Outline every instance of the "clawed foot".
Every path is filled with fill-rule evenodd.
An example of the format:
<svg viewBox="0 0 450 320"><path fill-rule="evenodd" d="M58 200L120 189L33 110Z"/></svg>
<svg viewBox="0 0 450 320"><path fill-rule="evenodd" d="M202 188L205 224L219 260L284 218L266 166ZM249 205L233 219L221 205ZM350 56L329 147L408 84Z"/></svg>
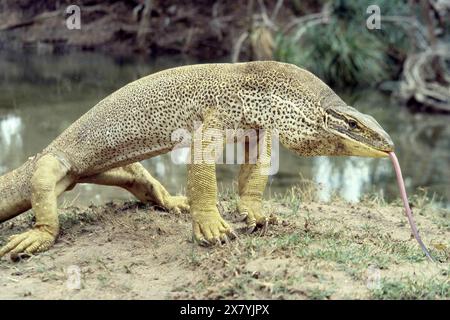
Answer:
<svg viewBox="0 0 450 320"><path fill-rule="evenodd" d="M249 201L247 202L241 202L238 207L238 210L242 217L242 221L245 221L247 225L246 233L249 234L253 233L258 230L260 230L260 236L265 235L268 229L269 224L269 220L266 216L261 213L262 209L262 205L260 201Z"/></svg>
<svg viewBox="0 0 450 320"><path fill-rule="evenodd" d="M168 210L176 213L179 214L183 211L189 211L189 206L188 202L187 197L183 196L170 196L164 200L164 208Z"/></svg>
<svg viewBox="0 0 450 320"><path fill-rule="evenodd" d="M232 229L229 225L220 215L217 209L212 212L206 211L197 211L192 213L193 219L193 231L195 240L201 244L206 246L213 245L220 245L223 243L229 244L230 240L237 238L237 235Z"/></svg>
<svg viewBox="0 0 450 320"><path fill-rule="evenodd" d="M17 255L21 253L33 254L39 252L46 251L54 244L56 237L50 234L49 232L35 228L21 234L11 236L8 243L0 249L0 257L1 257L8 253L11 253L11 255Z"/></svg>

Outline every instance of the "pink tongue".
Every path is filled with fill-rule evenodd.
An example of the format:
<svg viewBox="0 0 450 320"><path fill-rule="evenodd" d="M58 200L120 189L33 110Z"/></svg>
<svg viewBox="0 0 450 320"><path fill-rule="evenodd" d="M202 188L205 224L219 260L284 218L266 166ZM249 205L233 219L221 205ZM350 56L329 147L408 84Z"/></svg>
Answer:
<svg viewBox="0 0 450 320"><path fill-rule="evenodd" d="M406 214L413 234L415 238L421 247L426 256L432 261L434 261L422 240L420 236L413 218L411 209L409 205L405 188L399 163L397 158L394 152L389 152L389 156L393 164L396 174L398 184L401 196L405 209Z"/></svg>

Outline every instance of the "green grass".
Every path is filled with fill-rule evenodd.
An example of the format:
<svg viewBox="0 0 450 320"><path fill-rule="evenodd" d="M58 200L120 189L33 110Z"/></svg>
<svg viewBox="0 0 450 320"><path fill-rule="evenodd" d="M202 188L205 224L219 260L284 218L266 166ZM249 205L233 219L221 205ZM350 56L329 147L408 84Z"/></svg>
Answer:
<svg viewBox="0 0 450 320"><path fill-rule="evenodd" d="M406 277L394 280L381 280L381 288L373 291L371 296L375 299L404 300L414 300L418 299L422 300L427 299L450 299L450 280L444 281L433 279L429 279Z"/></svg>
<svg viewBox="0 0 450 320"><path fill-rule="evenodd" d="M292 190L284 195L271 198L270 204L283 222L271 227L273 231L271 235L260 237L256 235L242 236L238 251L214 249L207 256L201 255L191 260L192 265L205 271L207 276L193 288L196 297L218 298L236 298L331 299L339 298L390 299L450 299L448 273L449 254L445 238L440 237L439 249L435 248L428 242L431 253L440 263L436 265L428 263L419 246L412 240L400 240L392 234L399 230L403 231L410 227L400 219L395 223L389 222L383 214L389 216L392 210L401 211L401 205L396 202L392 204L379 197L368 197L362 202L356 205L347 204L336 198L332 204L319 204L314 201L314 189L311 185L311 191L304 187L303 192ZM421 210L424 218L438 226L448 219L448 211L442 212L434 206L433 197L427 197L419 194L414 197L416 210ZM368 286L368 275L372 267L379 272L378 285L374 288ZM258 264L252 268L261 268L261 272L255 273L247 269L248 264L258 258ZM353 215L348 211L347 206L354 211L368 212L368 215ZM278 262L288 261L287 265L276 266ZM228 263L221 263L224 256ZM342 289L343 283L350 288ZM437 235L428 234L432 239ZM353 219L357 219L358 223L354 223ZM191 292L188 288L187 295ZM264 269L264 263L268 263Z"/></svg>
<svg viewBox="0 0 450 320"><path fill-rule="evenodd" d="M275 54L277 59L299 65L314 73L330 85L340 87L374 85L382 80L394 79L398 76L399 68L402 64L404 57L409 45L406 31L399 27L388 23L382 23L381 30L369 30L366 26L366 20L369 16L366 12L368 5L379 5L382 15L406 15L408 6L405 0L365 0L361 1L339 0L337 1L329 1L332 12L329 23L316 25L308 28L300 41L295 41L295 34L303 25L299 26L287 34L280 33L276 38L276 49Z"/></svg>
<svg viewBox="0 0 450 320"><path fill-rule="evenodd" d="M450 299L449 287L450 259L448 229L440 227L448 224L448 211L433 206L433 197L416 197L416 209L422 211L423 215L417 217L421 227L425 225L426 242L432 254L440 263L432 264L427 261L416 242L408 237L409 225L399 223L405 219L392 219L393 215L401 214L401 207L387 203L383 199L355 204L348 204L336 198L331 204L314 202L314 189L311 185L311 191L304 187L302 192L296 189L283 196L273 197L264 204L279 215L278 224L271 225L266 236L241 233L239 242L234 241L228 246L217 247L206 249L191 242L178 261L189 267L195 277L191 285L177 291L185 298L266 299L334 299L338 298L371 299ZM99 222L103 224L111 223L124 232L135 232L135 226L140 226L144 223L171 223L170 218L179 219L173 215L148 215L147 207L141 207L135 203L124 203L84 209L70 208L63 209L60 217L65 234L78 234L80 225ZM111 288L113 275L117 270L112 266L96 256L90 263L96 266L95 282L102 288ZM236 208L239 200L233 193L219 195L224 209L224 218L234 225L236 231L245 223L238 222L231 208ZM43 264L38 263L35 268L42 279L56 279L52 269ZM12 225L4 225L5 236L23 228L16 223ZM369 287L367 283L373 269L377 272L377 287ZM119 269L125 273L133 273L131 266ZM181 243L187 242L186 233L177 240ZM24 218L26 226L32 222L31 215ZM18 265L19 269L27 267L26 263ZM161 236L163 244L165 235Z"/></svg>

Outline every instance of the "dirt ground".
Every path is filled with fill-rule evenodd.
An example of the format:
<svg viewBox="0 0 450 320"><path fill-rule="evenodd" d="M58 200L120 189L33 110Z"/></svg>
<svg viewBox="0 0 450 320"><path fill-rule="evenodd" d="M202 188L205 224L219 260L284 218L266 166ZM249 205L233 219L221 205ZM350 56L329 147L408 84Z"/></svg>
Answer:
<svg viewBox="0 0 450 320"><path fill-rule="evenodd" d="M415 206L415 216L422 236L438 263L429 263L410 234L408 223L399 204L385 204L375 199L359 204L351 204L335 199L332 205L306 201L301 202L293 195L265 201L265 210L271 214L273 223L265 236L244 234L243 224L235 212L237 199L221 196L220 207L224 216L238 231L240 239L227 246L206 248L192 242L189 215L163 212L136 202L110 203L100 207L92 206L87 208L69 207L61 210L62 233L54 247L46 252L14 262L7 258L0 259L0 299L249 299L450 299L450 214L448 210L434 209L423 203ZM25 230L32 225L32 212L0 225L0 244L4 244L8 236Z"/></svg>

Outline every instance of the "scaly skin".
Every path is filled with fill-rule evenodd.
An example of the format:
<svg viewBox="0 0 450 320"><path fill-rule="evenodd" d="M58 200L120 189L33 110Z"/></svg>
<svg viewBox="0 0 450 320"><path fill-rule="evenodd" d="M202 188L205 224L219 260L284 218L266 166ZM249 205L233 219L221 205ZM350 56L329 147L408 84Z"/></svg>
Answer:
<svg viewBox="0 0 450 320"><path fill-rule="evenodd" d="M194 237L202 243L214 243L225 241L235 234L220 215L216 207L217 189L214 163L205 162L201 157L188 166L187 198L174 197L140 165L139 161L168 152L179 143L171 137L178 128L193 131L223 130L230 128L254 129L260 132L278 132L280 141L284 146L301 156L330 155L348 155L382 157L394 148L389 137L372 117L363 114L348 106L322 81L307 71L293 65L270 61L246 63L194 65L170 69L153 74L128 84L101 101L66 130L41 152L28 160L24 165L0 178L0 222L10 219L33 207L37 222L32 230L12 237L0 251L0 257L8 253L34 253L46 250L55 242L59 229L56 200L59 195L79 183L92 183L123 187L143 202L151 202L169 210L191 210ZM262 198L268 175L263 172L268 162L258 158L256 163L242 165L239 176L239 212L245 216L249 231L268 225L262 210ZM203 149L211 147L211 140L204 137L194 138ZM202 122L200 129L195 127L196 122ZM268 150L262 158L270 155Z"/></svg>
<svg viewBox="0 0 450 320"><path fill-rule="evenodd" d="M171 196L167 190L154 178L149 173L140 163L134 163L127 166L111 169L105 172L89 177L81 179L78 183L89 183L112 186L120 186L127 190L143 203L152 203L164 209L178 213L189 210L186 197L182 196Z"/></svg>
<svg viewBox="0 0 450 320"><path fill-rule="evenodd" d="M209 243L227 241L227 237L233 234L231 227L224 220L221 216L216 205L217 201L217 188L215 163L205 163L202 150L206 150L212 142L202 139L203 135L206 131L219 133L223 125L213 111L207 109L204 113L203 122L202 126L197 129L201 134L199 139L194 134L194 140L191 146L191 162L188 166L187 183L187 195L191 212L194 237L201 243ZM196 144L201 147L201 151L195 149ZM214 159L219 155L213 154L212 157Z"/></svg>
<svg viewBox="0 0 450 320"><path fill-rule="evenodd" d="M245 149L246 159L245 163L241 166L238 179L238 188L239 196L238 211L245 219L248 226L248 232L251 233L258 227L262 227L264 232L266 231L268 223L268 219L262 212L262 203L263 195L268 179L268 174L263 171L268 170L270 166L271 147L270 132L266 132L264 136L263 142L258 140L260 146L265 145L263 151L257 159L255 164L249 163L250 145L246 142Z"/></svg>

